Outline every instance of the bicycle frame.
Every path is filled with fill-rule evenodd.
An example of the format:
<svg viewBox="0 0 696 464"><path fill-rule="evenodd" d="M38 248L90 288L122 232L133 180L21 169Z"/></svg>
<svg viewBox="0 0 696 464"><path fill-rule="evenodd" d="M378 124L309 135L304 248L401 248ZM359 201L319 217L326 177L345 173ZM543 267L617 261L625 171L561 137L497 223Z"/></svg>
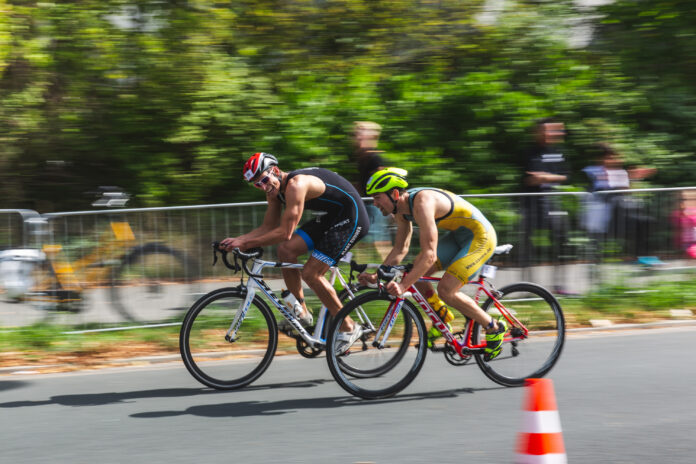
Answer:
<svg viewBox="0 0 696 464"><path fill-rule="evenodd" d="M399 313L405 299L410 297L414 299L447 341L456 351L460 356L465 357L475 353L480 353L486 347L486 343L473 344L472 339L474 321L467 317L464 335L464 343L460 343L416 287L412 285L404 294L391 303L381 323L375 338L375 346L383 347L388 337L395 320ZM482 274L478 279L470 281L465 285L473 285L477 287L474 299L477 305L482 293L489 297L502 316L507 320L511 327L519 330L511 330L511 334L506 336L504 342L513 342L527 338L529 331L495 296L496 291ZM419 281L438 282L442 279L435 277L421 277ZM486 284L490 285L493 290L486 289Z"/></svg>
<svg viewBox="0 0 696 464"><path fill-rule="evenodd" d="M100 284L107 280L109 269L118 262L118 257L128 250L135 242L135 237L129 223L125 221L120 221L110 218L109 221L113 237L107 239L87 255L72 261L60 255L64 252L62 244L43 243L42 250L45 256L45 262L49 265L50 274L40 281L35 283L34 288L26 294L31 301L44 301L56 303L76 302L81 300L81 293L88 287ZM71 292L72 297L67 296L61 297L56 292L45 294L44 290L51 287L51 283L56 283L62 291ZM45 225L44 221L34 226Z"/></svg>
<svg viewBox="0 0 696 464"><path fill-rule="evenodd" d="M282 315L286 318L302 338L313 348L320 348L325 346L326 340L322 333L327 320L328 309L325 305L321 306L313 334L309 333L300 323L290 310L274 293L265 282L261 273L263 268L268 267L291 269L302 269L305 265L294 263L280 263L255 259L251 259L254 263L248 277L246 288L247 294L241 310L237 312L225 337L229 341L235 341L236 334L258 290L265 294ZM337 266L332 266L329 271L331 275L329 282L333 286L337 279L350 296L354 297L353 292Z"/></svg>

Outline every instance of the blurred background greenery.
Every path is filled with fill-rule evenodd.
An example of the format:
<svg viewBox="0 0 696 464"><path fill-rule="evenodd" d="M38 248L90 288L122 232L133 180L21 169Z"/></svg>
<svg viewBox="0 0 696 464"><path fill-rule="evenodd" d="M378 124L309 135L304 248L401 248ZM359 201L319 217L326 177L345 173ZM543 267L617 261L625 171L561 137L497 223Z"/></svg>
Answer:
<svg viewBox="0 0 696 464"><path fill-rule="evenodd" d="M100 185L119 185L136 196L132 206L176 205L260 200L258 192L241 183L241 162L256 150L275 153L285 169L317 164L350 175L351 127L354 120L374 120L384 126L380 144L389 159L410 170L413 184L437 184L459 193L519 191L521 168L520 154L531 140L530 128L536 119L553 115L565 122L568 132L565 154L573 168L573 183L579 189L586 183L580 169L591 162L593 143L608 140L619 148L628 163L657 167L653 185L680 186L692 184L696 163L696 11L691 0L562 0L558 1L468 0L189 0L85 0L78 2L44 2L0 0L0 208L28 207L42 212L88 208L92 198L81 194Z"/></svg>

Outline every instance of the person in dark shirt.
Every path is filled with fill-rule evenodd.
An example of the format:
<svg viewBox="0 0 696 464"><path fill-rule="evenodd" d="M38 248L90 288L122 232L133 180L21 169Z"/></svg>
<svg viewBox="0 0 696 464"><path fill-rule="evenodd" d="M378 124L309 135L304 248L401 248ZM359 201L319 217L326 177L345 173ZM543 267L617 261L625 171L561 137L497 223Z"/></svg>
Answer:
<svg viewBox="0 0 696 464"><path fill-rule="evenodd" d="M551 193L568 180L569 170L561 148L565 134L565 124L552 118L545 118L535 123L535 143L524 156L523 191L531 193ZM536 230L545 230L549 235L552 253L551 259L557 264L566 258L567 252L566 248L568 233L568 212L564 210L559 197L551 195L522 196L521 207L524 222L522 242L522 266L526 268L537 263L536 251L532 239ZM557 293L565 293L563 267L559 266L554 273L556 281L554 286Z"/></svg>
<svg viewBox="0 0 696 464"><path fill-rule="evenodd" d="M357 163L358 173L358 181L354 184L361 196L366 197L365 185L372 174L388 165L381 152L377 148L379 137L381 133L381 126L375 122L367 121L356 121L353 126L354 159ZM389 231L389 218L384 217L374 205L368 204L367 209L370 225L370 231L364 239L363 243L372 243L380 256L383 260L391 250L391 239Z"/></svg>
<svg viewBox="0 0 696 464"><path fill-rule="evenodd" d="M611 145L604 142L595 144L595 150L598 155L598 159L596 163L581 169L587 176L589 182L588 190L593 194L585 198L583 216L583 225L592 238L599 243L603 243L607 234L614 237L622 236L629 250L634 251L638 254L648 254L649 224L653 222L655 218L648 217L641 199L626 193L597 193L618 190L627 190L631 188L631 182L642 180L656 173L655 168L636 167L628 169L624 167L623 156Z"/></svg>

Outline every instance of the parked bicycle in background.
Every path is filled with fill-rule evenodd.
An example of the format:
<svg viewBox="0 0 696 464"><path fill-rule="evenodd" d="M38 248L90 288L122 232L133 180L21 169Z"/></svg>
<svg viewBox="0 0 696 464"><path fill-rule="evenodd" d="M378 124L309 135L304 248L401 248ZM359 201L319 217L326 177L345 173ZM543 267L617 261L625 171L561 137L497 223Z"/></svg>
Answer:
<svg viewBox="0 0 696 464"><path fill-rule="evenodd" d="M143 320L143 308L184 311L193 299L195 292L191 285L198 272L197 262L185 253L158 241L146 241L138 240L128 219L115 215L107 215L108 225L92 242L81 241L75 244L54 242L53 223L46 217L27 218L27 229L37 247L5 250L0 256L0 272L6 298L16 302L27 302L41 309L52 311L81 312L85 304L85 290L105 289L112 308L126 321ZM129 198L126 193L112 187L102 187L98 193L99 197L92 205L96 207L117 208L125 206Z"/></svg>

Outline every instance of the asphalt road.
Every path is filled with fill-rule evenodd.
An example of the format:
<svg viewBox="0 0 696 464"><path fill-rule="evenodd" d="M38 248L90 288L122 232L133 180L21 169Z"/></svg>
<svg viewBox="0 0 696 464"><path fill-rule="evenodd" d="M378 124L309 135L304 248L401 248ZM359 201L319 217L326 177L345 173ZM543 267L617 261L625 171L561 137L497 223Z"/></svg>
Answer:
<svg viewBox="0 0 696 464"><path fill-rule="evenodd" d="M34 375L8 375L0 377L0 436L2 440L1 463L162 463L223 462L248 463L421 463L425 462L512 463L520 424L524 388L501 388L484 377L475 365L456 368L446 364L441 355L430 354L418 379L395 399L368 402L350 397L333 382L323 357L311 360L294 356L277 358L265 375L249 388L233 392L212 392L197 384L180 363L67 374ZM554 384L569 463L693 463L696 457L693 434L696 429L696 369L692 344L696 326L676 328L573 335L569 338L561 360L549 375Z"/></svg>

